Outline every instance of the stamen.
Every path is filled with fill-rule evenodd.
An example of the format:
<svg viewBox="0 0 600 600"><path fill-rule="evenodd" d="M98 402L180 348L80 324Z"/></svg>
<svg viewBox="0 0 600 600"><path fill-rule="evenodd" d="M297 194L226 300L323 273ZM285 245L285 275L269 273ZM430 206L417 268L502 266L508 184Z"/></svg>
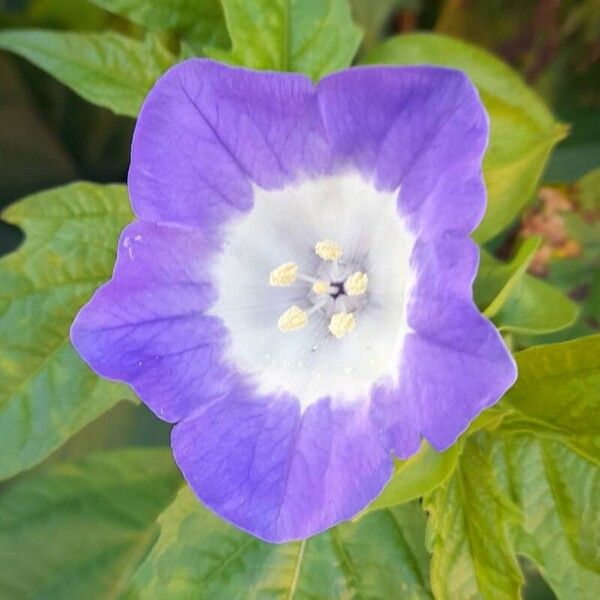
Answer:
<svg viewBox="0 0 600 600"><path fill-rule="evenodd" d="M318 280L312 284L312 290L315 294L320 295L328 294L330 289L330 285L328 281Z"/></svg>
<svg viewBox="0 0 600 600"><path fill-rule="evenodd" d="M278 329L283 332L288 332L303 328L308 322L308 314L297 306L293 305L279 317L277 325Z"/></svg>
<svg viewBox="0 0 600 600"><path fill-rule="evenodd" d="M358 296L363 294L366 292L368 281L368 277L366 273L358 271L353 274L347 278L344 284L344 288L346 292L349 296Z"/></svg>
<svg viewBox="0 0 600 600"><path fill-rule="evenodd" d="M269 285L277 287L285 287L294 283L297 277L298 267L294 262L286 262L271 271L269 278Z"/></svg>
<svg viewBox="0 0 600 600"><path fill-rule="evenodd" d="M339 339L343 337L354 329L356 324L356 321L353 313L341 312L335 314L331 317L328 329L335 337Z"/></svg>
<svg viewBox="0 0 600 600"><path fill-rule="evenodd" d="M318 241L315 245L315 252L321 259L329 261L336 261L342 256L343 252L341 246L335 242L329 239Z"/></svg>

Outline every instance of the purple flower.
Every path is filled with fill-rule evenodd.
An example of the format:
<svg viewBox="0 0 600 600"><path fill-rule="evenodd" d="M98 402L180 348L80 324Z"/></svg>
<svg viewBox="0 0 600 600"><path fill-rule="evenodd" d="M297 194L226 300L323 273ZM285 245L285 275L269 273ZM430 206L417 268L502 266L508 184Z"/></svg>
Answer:
<svg viewBox="0 0 600 600"><path fill-rule="evenodd" d="M196 59L179 64L159 80L142 107L133 142L129 189L137 220L123 231L113 277L81 311L72 328L72 342L91 367L102 376L128 382L156 415L174 424L172 446L176 461L201 501L229 521L263 539L278 542L307 537L352 516L377 496L392 473L392 455L405 458L416 452L423 436L439 451L449 447L477 414L497 401L515 379L515 366L499 335L472 303L472 286L479 254L469 235L483 215L486 195L480 166L488 135L488 120L476 91L462 72L437 68L358 68L332 74L315 86L302 75L250 71Z"/></svg>

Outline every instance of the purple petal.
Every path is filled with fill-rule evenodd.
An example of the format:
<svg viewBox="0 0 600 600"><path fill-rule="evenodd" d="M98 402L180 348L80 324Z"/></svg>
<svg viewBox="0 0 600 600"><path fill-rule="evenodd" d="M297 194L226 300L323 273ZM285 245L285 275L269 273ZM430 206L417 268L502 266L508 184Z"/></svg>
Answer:
<svg viewBox="0 0 600 600"><path fill-rule="evenodd" d="M412 254L413 270L416 279L407 305L407 324L410 331L404 342L401 362L399 386L395 397L384 397L381 402L388 414L398 415L390 429L395 451L401 457L407 457L416 450L416 436L409 431L413 428L422 435L438 450L443 450L450 446L482 410L494 404L516 380L515 363L497 330L479 311L473 302L471 289L478 265L478 249L472 239L447 233L428 242L418 242Z"/></svg>
<svg viewBox="0 0 600 600"><path fill-rule="evenodd" d="M227 335L219 320L205 316L202 311L214 301L215 292L206 269L207 259L211 252L201 232L176 226L156 225L138 222L128 226L121 236L113 279L99 289L79 313L71 329L71 338L75 347L93 369L104 377L125 381L131 385L146 404L161 418L168 421L177 421L204 402L219 394L227 381L224 367L214 363L213 357Z"/></svg>
<svg viewBox="0 0 600 600"><path fill-rule="evenodd" d="M329 161L313 85L305 76L268 73L228 67L208 60L191 59L172 68L159 80L144 103L136 127L128 182L134 210L139 218L153 222L176 222L209 230L229 218L249 209L252 204L252 182L269 189L294 180L299 175L313 175L325 171Z"/></svg>
<svg viewBox="0 0 600 600"><path fill-rule="evenodd" d="M354 515L379 493L391 475L392 463L389 452L384 448L381 435L362 406L344 409L331 407L330 401L324 400L312 405L302 416L294 397L255 397L251 389L240 387L221 400L210 404L176 426L173 431L172 442L175 458L189 483L203 503L234 524L270 542L284 542L312 535Z"/></svg>
<svg viewBox="0 0 600 600"><path fill-rule="evenodd" d="M374 176L378 187L392 190L400 187L399 208L410 226L417 234L429 237L440 231L453 230L467 233L473 230L482 218L485 207L485 189L481 172L481 161L488 139L488 120L476 90L464 74L454 70L429 67L366 67L335 73L321 81L318 88L319 100L328 135L338 162L354 164L369 176Z"/></svg>
<svg viewBox="0 0 600 600"><path fill-rule="evenodd" d="M134 210L142 221L128 226L121 239L113 279L99 290L79 314L72 328L73 344L98 374L132 384L142 400L162 419L176 423L172 443L176 460L200 499L220 515L265 540L282 541L307 537L357 513L377 495L391 474L391 451L404 458L416 452L424 435L438 450L448 447L482 409L496 402L515 379L515 366L496 329L475 309L471 289L478 262L477 248L468 236L481 218L486 200L480 165L488 134L487 118L474 88L461 72L434 68L360 68L332 74L316 87L302 75L256 72L228 67L204 60L189 60L171 69L157 84L145 102L135 132L129 183ZM344 402L325 393L307 407L286 391L261 392L261 373L246 373L228 353L232 336L224 321L211 312L219 295L214 269L229 241L227 228L253 208L256 187L273 190L310 179L357 171L387 195L391 208L398 189L398 213L415 240L410 261L411 281L405 309L407 331L397 365L398 372L373 382L369 396ZM288 223L279 213L263 231L256 231L268 266L273 245L262 239L279 227L283 237L302 223ZM246 298L256 321L267 327L269 319ZM239 261L257 262L251 246ZM315 263L311 240L307 264ZM267 278L254 288L264 294ZM236 295L227 310L238 310ZM274 267L288 257L272 257ZM230 290L241 285L233 276Z"/></svg>

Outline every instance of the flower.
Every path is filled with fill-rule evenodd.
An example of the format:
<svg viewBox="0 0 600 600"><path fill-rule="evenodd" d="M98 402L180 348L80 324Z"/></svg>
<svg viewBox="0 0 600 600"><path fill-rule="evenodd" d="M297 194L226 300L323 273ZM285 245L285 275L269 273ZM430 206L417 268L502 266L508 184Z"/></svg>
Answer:
<svg viewBox="0 0 600 600"><path fill-rule="evenodd" d="M479 254L469 235L483 215L486 197L480 166L488 135L487 117L475 89L460 71L427 67L404 68L382 67L355 68L326 76L316 87L303 75L260 72L226 66L195 58L173 67L158 82L145 101L134 134L128 185L136 220L122 232L114 275L80 312L72 328L72 344L99 375L127 382L158 417L175 424L171 441L175 459L199 499L219 515L264 540L279 542L306 537L351 517L377 496L391 475L394 455L404 458L416 453L424 436L438 451L451 445L480 411L496 402L515 379L515 366L498 333L473 305L472 288Z"/></svg>

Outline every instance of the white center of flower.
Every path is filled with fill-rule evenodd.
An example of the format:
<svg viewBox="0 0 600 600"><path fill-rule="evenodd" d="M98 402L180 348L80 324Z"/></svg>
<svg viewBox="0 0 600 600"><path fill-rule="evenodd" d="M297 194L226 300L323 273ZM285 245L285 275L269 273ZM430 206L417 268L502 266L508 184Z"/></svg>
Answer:
<svg viewBox="0 0 600 600"><path fill-rule="evenodd" d="M219 296L210 313L222 319L230 334L225 357L256 384L259 394L287 393L298 398L303 408L323 397L331 397L338 402L351 402L365 396L373 385L384 378L397 376L402 341L406 333L404 309L410 282L409 258L413 242L396 209L399 190L391 192L380 191L357 174L349 173L302 182L276 191L254 187L254 207L231 224L225 235L224 250L213 267Z"/></svg>
<svg viewBox="0 0 600 600"><path fill-rule="evenodd" d="M360 271L355 272L344 279L343 274L348 271L346 266L337 262L343 253L340 245L330 240L324 240L315 243L315 253L324 261L331 262L331 268L320 264L317 270L321 277L328 272L328 279L322 279L304 274L298 275L298 265L292 262L286 262L272 270L269 275L269 285L276 287L287 287L298 281L299 285L307 288L306 302L313 305L305 311L295 305L288 309L279 317L277 325L280 331L289 332L299 329L307 325L309 316L319 310L330 317L328 329L336 338L340 338L354 329L356 320L354 312L345 312L349 306L356 310L364 303L343 296L361 296L367 291L368 275Z"/></svg>

